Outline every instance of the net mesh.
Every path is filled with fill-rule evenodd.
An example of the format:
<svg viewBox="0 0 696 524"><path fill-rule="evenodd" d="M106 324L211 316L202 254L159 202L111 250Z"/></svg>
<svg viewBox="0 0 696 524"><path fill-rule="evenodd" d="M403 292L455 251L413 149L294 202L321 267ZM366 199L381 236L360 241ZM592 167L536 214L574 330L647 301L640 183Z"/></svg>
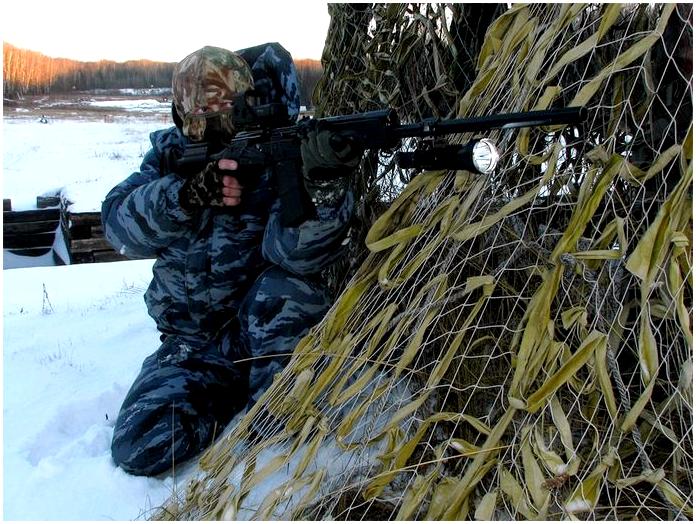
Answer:
<svg viewBox="0 0 696 524"><path fill-rule="evenodd" d="M497 142L503 157L494 175L485 177L463 171L410 173L399 170L388 153L367 152L357 182L360 198L349 259L332 276L341 293L326 318L305 337L261 401L202 457L199 474L158 513L158 518L211 519L563 519L691 519L693 494L692 283L692 8L690 4L536 4L507 7L491 4L330 4L331 23L323 56L325 72L315 92L321 115L344 114L392 106L406 123L429 117L462 117L584 105L590 114L583 125L491 131L485 135ZM464 143L471 135L449 136L451 143Z"/></svg>

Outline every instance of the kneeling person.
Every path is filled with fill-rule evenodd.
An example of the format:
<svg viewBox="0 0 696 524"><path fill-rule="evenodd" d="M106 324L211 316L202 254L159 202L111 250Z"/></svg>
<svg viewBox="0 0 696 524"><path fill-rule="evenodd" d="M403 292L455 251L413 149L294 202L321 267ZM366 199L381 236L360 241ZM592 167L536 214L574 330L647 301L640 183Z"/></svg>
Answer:
<svg viewBox="0 0 696 524"><path fill-rule="evenodd" d="M112 459L127 472L138 475L156 475L195 455L207 446L236 413L259 398L286 363L297 342L323 317L329 307L329 297L317 274L340 257L354 201L346 179L317 183L322 177L304 177L306 189L317 205L317 217L292 228L280 223L280 206L272 178L272 165L242 187L238 162L228 159L212 162L194 176L184 176L170 169L171 152L181 153L186 145L203 141L219 149L238 132L231 117L234 98L255 86L251 68L239 55L220 48L205 47L184 58L174 69L173 88L176 126L151 134L152 148L145 156L140 169L110 191L101 206L105 235L115 249L132 258L155 257L152 280L144 299L161 335L161 346L144 360L139 374L126 396L116 422L112 444ZM325 138L312 132L302 144L303 171L356 167L361 151L339 158ZM284 98L295 116L300 104L292 62L283 65L291 74L283 76ZM271 47L258 60L279 60L284 57Z"/></svg>

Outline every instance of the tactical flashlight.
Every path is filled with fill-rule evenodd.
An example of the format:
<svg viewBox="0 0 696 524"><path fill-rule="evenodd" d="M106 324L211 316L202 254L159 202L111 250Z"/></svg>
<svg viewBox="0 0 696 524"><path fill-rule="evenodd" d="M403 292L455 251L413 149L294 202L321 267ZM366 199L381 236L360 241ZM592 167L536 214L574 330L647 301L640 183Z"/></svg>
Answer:
<svg viewBox="0 0 696 524"><path fill-rule="evenodd" d="M412 152L398 152L396 158L399 167L403 169L438 170L442 169L465 170L481 174L489 174L494 171L500 158L500 154L494 142L488 139L472 140L464 145L437 145L429 149L418 149Z"/></svg>
<svg viewBox="0 0 696 524"><path fill-rule="evenodd" d="M494 142L488 139L481 139L481 140L470 142L472 145L471 159L474 167L480 174L489 174L494 171L500 158L500 154Z"/></svg>

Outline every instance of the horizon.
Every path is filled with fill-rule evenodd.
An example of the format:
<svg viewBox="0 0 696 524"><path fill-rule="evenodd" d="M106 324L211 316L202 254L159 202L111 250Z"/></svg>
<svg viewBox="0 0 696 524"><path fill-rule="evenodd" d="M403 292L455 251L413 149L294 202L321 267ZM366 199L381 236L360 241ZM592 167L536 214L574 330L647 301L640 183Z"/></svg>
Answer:
<svg viewBox="0 0 696 524"><path fill-rule="evenodd" d="M40 54L54 60L66 60L75 61L83 63L97 63L103 61L112 62L121 64L132 61L150 61L156 63L177 63L177 60L173 61L157 60L149 58L131 58L123 60L117 60L108 58L104 58L93 60L85 60L63 56L54 56L43 51L28 48L20 46L6 40L3 40L3 44L7 44L23 51ZM311 60L320 61L320 58L314 58L298 57L292 56L294 61ZM245 48L237 48L241 50Z"/></svg>
<svg viewBox="0 0 696 524"><path fill-rule="evenodd" d="M162 4L122 0L118 10L96 11L92 3L85 0L65 0L61 2L35 0L32 5L41 16L26 17L26 8L14 3L4 3L2 27L3 42L18 48L36 52L55 59L60 58L85 62L147 60L157 62L178 62L192 52L206 45L222 47L233 51L268 42L277 42L284 46L296 60L321 58L330 20L327 2L304 2L299 10L291 4L265 0L248 3L233 3L229 9L229 18L220 23L221 31L213 26L221 19L216 15L213 22L206 20L184 22L179 20L186 7L182 2L173 2L173 8L162 9Z"/></svg>

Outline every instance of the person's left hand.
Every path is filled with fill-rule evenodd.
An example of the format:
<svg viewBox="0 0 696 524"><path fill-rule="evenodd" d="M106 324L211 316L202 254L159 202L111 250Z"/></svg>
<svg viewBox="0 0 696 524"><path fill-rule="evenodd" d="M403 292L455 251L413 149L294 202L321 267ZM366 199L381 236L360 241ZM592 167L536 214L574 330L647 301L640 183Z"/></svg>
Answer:
<svg viewBox="0 0 696 524"><path fill-rule="evenodd" d="M303 172L306 179L331 179L336 174L347 174L357 166L364 150L356 144L351 138L338 135L328 130L318 131L314 128L301 143L301 152L303 163Z"/></svg>

